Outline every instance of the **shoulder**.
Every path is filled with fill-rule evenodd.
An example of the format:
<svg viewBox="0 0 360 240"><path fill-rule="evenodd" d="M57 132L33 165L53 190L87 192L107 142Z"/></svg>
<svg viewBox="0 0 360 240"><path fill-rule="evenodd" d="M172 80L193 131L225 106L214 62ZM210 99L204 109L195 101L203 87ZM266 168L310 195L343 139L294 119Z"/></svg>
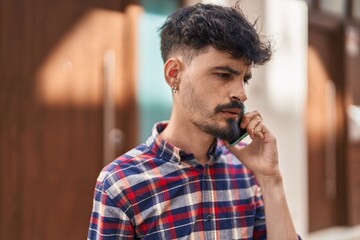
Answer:
<svg viewBox="0 0 360 240"><path fill-rule="evenodd" d="M134 148L124 154L120 156L110 163L103 168L98 177L97 181L106 184L115 183L121 176L121 178L133 175L134 174L138 174L140 170L139 169L139 165L148 160L154 158L154 154L150 150L144 143Z"/></svg>
<svg viewBox="0 0 360 240"><path fill-rule="evenodd" d="M155 178L159 177L159 174L165 174L169 172L177 170L175 166L159 156L159 154L152 148L145 144L142 144L119 157L103 168L97 180L99 187L104 192L112 199L121 198L125 196L130 200L137 196L132 196L137 190L148 186Z"/></svg>

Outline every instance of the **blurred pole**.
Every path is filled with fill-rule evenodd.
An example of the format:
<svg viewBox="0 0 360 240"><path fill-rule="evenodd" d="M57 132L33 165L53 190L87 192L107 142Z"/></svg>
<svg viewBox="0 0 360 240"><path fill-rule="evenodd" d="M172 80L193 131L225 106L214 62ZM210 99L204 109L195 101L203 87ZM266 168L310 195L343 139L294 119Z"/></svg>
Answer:
<svg viewBox="0 0 360 240"><path fill-rule="evenodd" d="M336 197L337 192L336 181L337 183L336 164L336 130L335 132L336 124L336 87L333 80L328 80L325 91L326 91L327 103L326 110L327 115L326 117L327 121L325 122L326 126L326 146L325 144L326 152L326 157L327 161L325 161L325 193L327 198L332 199Z"/></svg>
<svg viewBox="0 0 360 240"><path fill-rule="evenodd" d="M114 50L108 50L104 53L103 62L103 101L104 105L103 120L103 164L105 165L111 162L115 157L116 149L121 147L123 143L124 139L124 133L119 129L115 129L116 105L116 95L115 97L116 85L115 83L116 79L116 55Z"/></svg>

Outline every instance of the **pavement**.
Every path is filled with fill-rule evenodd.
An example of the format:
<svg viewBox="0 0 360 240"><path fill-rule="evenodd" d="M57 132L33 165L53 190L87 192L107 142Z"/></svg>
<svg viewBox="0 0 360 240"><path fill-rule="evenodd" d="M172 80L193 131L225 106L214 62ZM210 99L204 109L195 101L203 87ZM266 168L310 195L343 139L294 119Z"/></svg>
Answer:
<svg viewBox="0 0 360 240"><path fill-rule="evenodd" d="M310 233L307 239L303 239L306 240L360 240L360 225L357 226L349 227L340 226L329 228L322 230Z"/></svg>

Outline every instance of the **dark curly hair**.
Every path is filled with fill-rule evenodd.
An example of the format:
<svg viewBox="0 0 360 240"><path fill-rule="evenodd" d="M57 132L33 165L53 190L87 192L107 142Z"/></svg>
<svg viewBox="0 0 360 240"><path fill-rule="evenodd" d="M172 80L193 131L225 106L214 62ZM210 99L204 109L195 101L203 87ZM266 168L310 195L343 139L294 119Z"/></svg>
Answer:
<svg viewBox="0 0 360 240"><path fill-rule="evenodd" d="M270 41L263 41L255 29L256 21L253 25L247 20L240 8L238 3L233 7L227 7L211 4L204 4L198 3L198 4L179 9L171 14L160 28L162 58L164 62L168 59L173 52L180 51L189 61L193 57L205 51L209 45L216 49L230 53L234 58L245 59L249 64L260 65L264 64L271 58L272 52Z"/></svg>

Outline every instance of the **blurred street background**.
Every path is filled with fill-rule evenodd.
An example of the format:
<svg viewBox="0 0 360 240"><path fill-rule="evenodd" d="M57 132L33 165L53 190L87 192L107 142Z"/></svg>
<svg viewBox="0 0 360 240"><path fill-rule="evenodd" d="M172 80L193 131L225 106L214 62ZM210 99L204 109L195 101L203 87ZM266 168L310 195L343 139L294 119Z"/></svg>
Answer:
<svg viewBox="0 0 360 240"><path fill-rule="evenodd" d="M179 7L204 2L232 6L236 0L199 1L189 0L83 0L72 1L24 0L0 0L0 240L71 240L86 239L96 178L103 167L117 157L142 142L148 137L155 122L169 119L172 101L171 91L164 81L158 29L170 13ZM247 110L259 110L278 142L280 162L290 209L298 232L305 240L360 240L360 4L359 0L241 0L240 4L260 33L270 39L275 49L272 61L253 70L253 78L247 88L248 93Z"/></svg>

